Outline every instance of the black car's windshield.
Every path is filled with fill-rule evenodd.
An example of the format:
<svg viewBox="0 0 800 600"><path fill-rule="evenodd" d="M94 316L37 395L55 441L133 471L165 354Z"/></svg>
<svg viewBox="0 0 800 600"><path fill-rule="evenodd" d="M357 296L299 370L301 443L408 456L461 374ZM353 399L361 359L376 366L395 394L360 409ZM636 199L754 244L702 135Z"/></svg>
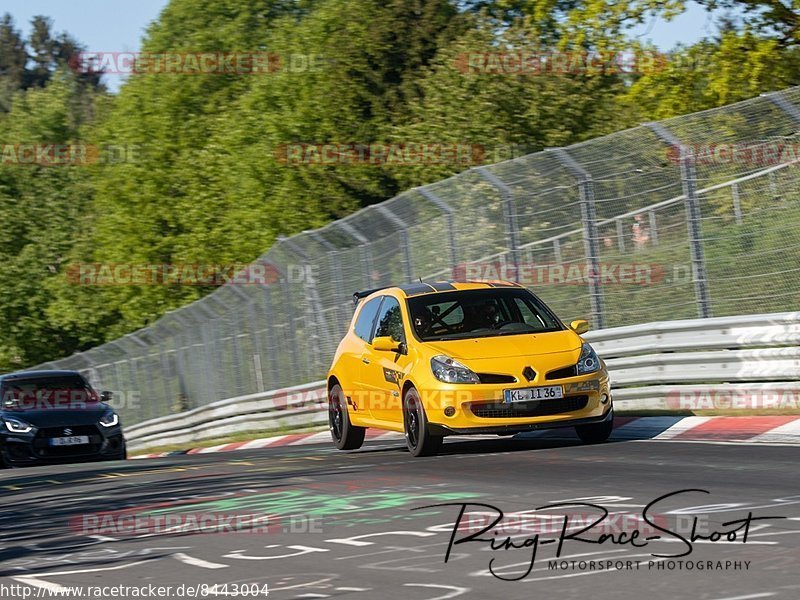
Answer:
<svg viewBox="0 0 800 600"><path fill-rule="evenodd" d="M423 341L476 338L563 330L563 326L548 308L537 298L525 289L517 288L489 288L483 289L420 295L407 300L413 327L417 337Z"/></svg>
<svg viewBox="0 0 800 600"><path fill-rule="evenodd" d="M2 406L6 408L41 408L43 404L49 407L55 405L70 406L68 405L100 401L98 395L85 380L78 376L16 378L12 380L4 380L0 386L0 394L2 398Z"/></svg>

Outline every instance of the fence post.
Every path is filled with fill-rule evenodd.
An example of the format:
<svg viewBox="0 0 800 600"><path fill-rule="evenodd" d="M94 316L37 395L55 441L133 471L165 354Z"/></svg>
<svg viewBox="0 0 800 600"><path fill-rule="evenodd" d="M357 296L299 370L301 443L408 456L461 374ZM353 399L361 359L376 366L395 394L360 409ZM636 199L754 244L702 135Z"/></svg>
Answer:
<svg viewBox="0 0 800 600"><path fill-rule="evenodd" d="M345 221L335 222L334 225L340 227L348 235L358 242L364 265L365 286L368 290L374 286L371 279L373 268L371 256L368 249L369 240L351 225Z"/></svg>
<svg viewBox="0 0 800 600"><path fill-rule="evenodd" d="M326 366L320 362L322 355L322 348L320 330L323 330L325 339L323 343L328 344L327 333L322 324L317 322L317 310L321 309L322 303L314 283L310 279L309 274L312 270L312 264L307 253L290 238L280 237L277 242L286 246L290 252L299 257L304 266L303 287L305 291L305 307L306 319L304 329L311 333L306 339L311 339L311 347L307 347L307 352L312 358L311 366L314 378L322 373Z"/></svg>
<svg viewBox="0 0 800 600"><path fill-rule="evenodd" d="M136 369L136 383L138 388L143 392L147 391L147 393L142 395L147 398L148 406L142 405L142 416L145 417L145 413L149 418L155 417L157 398L148 385L144 385L145 381L148 383L152 381L148 374L143 378L139 366L135 361L144 359L146 367L149 357L147 354L143 353L137 358L133 358ZM124 335L124 338L130 340L141 349L147 349L148 345L136 336L135 332Z"/></svg>
<svg viewBox="0 0 800 600"><path fill-rule="evenodd" d="M702 235L702 212L696 190L697 177L694 152L680 141L676 136L660 123L653 122L646 124L664 144L680 150L680 166L682 185L686 203L687 224L691 255L696 300L698 307L698 317L703 318L710 318L712 314L708 285Z"/></svg>
<svg viewBox="0 0 800 600"><path fill-rule="evenodd" d="M513 204L513 192L506 184L491 171L485 167L481 166L472 169L499 191L501 196L504 214L507 242L511 256L511 260L514 270L514 280L519 282L518 269L520 263L517 237L518 231L516 216Z"/></svg>
<svg viewBox="0 0 800 600"><path fill-rule="evenodd" d="M408 232L407 224L398 216L385 206L376 205L375 208L398 228L401 238L403 254L403 269L406 282L410 282L414 279Z"/></svg>
<svg viewBox="0 0 800 600"><path fill-rule="evenodd" d="M573 175L579 182L579 189L584 246L588 271L590 302L592 318L598 329L603 329L605 325L604 301L600 278L599 249L599 237L597 229L596 204L594 189L594 183L590 173L585 170L563 147L550 150L556 157Z"/></svg>
<svg viewBox="0 0 800 600"><path fill-rule="evenodd" d="M734 182L731 187L732 199L735 221L736 225L741 225L743 222L738 184Z"/></svg>
<svg viewBox="0 0 800 600"><path fill-rule="evenodd" d="M229 377L224 381L225 387L222 394L227 394L233 391L233 396L239 395L242 388L241 383L242 378L241 373L237 373L237 369L241 369L243 361L239 344L238 336L235 324L231 319L231 309L218 297L217 292L207 295L206 300L212 302L221 310L217 321L224 330L223 334L230 337L232 352L231 367L228 373ZM225 345L221 343L221 351L224 352Z"/></svg>
<svg viewBox="0 0 800 600"><path fill-rule="evenodd" d="M173 314L176 320L180 322L184 329L184 333L179 352L179 356L185 356L179 363L179 367L183 372L181 378L186 388L186 396L190 407L196 407L211 401L211 397L201 401L199 397L193 399L191 389L202 390L207 393L210 388L208 376L212 369L207 353L207 348L203 345L202 354L194 352L190 333L203 328L187 308L177 310ZM195 373L201 373L197 378L203 380L199 386L194 377ZM194 368L199 365L199 369Z"/></svg>
<svg viewBox="0 0 800 600"><path fill-rule="evenodd" d="M800 123L800 109L795 105L786 99L782 91L762 94L760 95L766 98L784 112L789 115L792 119L798 123Z"/></svg>
<svg viewBox="0 0 800 600"><path fill-rule="evenodd" d="M293 368L295 373L301 374L302 372L299 359L296 332L294 308L286 277L282 274L280 280L280 284L283 297L284 309L286 313L290 351Z"/></svg>
<svg viewBox="0 0 800 600"><path fill-rule="evenodd" d="M256 326L256 314L253 305L253 299L236 286L230 288L244 304L245 309L250 324L249 329L253 344L254 355L248 360L242 355L243 364L249 364L253 366L254 372L254 378L253 382L255 392L264 392L263 375L261 368L262 344ZM248 394L252 391L245 389L243 393Z"/></svg>
<svg viewBox="0 0 800 600"><path fill-rule="evenodd" d="M448 231L448 239L451 267L451 273L458 264L459 256L457 243L454 226L454 212L452 207L446 202L425 187L412 188L444 213Z"/></svg>
<svg viewBox="0 0 800 600"><path fill-rule="evenodd" d="M168 412L166 414L173 412L173 404L174 398L171 397L171 392L169 378L169 371L170 373L169 363L170 359L165 339L161 336L159 337L158 346L159 359L161 374L161 382Z"/></svg>
<svg viewBox="0 0 800 600"><path fill-rule="evenodd" d="M653 246L658 246L659 242L657 226L657 217L655 211L650 210L648 215L649 219L650 231L650 238L652 241Z"/></svg>
<svg viewBox="0 0 800 600"><path fill-rule="evenodd" d="M206 374L210 376L210 381L211 385L207 388L212 391L209 398L209 402L219 399L221 390L220 381L220 374L223 364L219 359L219 366L214 365L215 359L214 353L218 346L212 338L210 330L210 324L219 317L206 304L205 298L197 302L196 305L204 314L206 318L206 322L200 326L200 330L203 344L204 351L208 360L208 369Z"/></svg>
<svg viewBox="0 0 800 600"><path fill-rule="evenodd" d="M335 301L340 321L335 330L337 334L343 334L346 327L345 323L349 322L349 314L347 313L346 304L351 304L351 296L344 291L344 282L338 258L338 248L316 231L310 232L312 238L328 250L328 259L329 267L331 271L336 295Z"/></svg>
<svg viewBox="0 0 800 600"><path fill-rule="evenodd" d="M274 331L274 327L272 317L273 311L271 294L268 286L263 286L263 291L262 296L264 301L266 332L267 330L267 339L272 341L273 345L278 341ZM281 377L282 373L277 360L277 352L268 351L271 373L272 377L276 380L279 387L283 381Z"/></svg>

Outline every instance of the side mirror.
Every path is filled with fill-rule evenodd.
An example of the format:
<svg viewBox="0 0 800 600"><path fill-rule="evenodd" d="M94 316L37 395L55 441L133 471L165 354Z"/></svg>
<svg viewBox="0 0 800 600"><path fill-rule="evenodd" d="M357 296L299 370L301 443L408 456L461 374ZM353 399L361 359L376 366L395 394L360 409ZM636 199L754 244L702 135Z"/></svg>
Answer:
<svg viewBox="0 0 800 600"><path fill-rule="evenodd" d="M589 324L586 320L578 319L571 322L569 327L576 333L580 335L589 331Z"/></svg>
<svg viewBox="0 0 800 600"><path fill-rule="evenodd" d="M376 350L380 351L397 352L401 351L401 343L396 341L389 336L381 336L373 339L372 343L372 347Z"/></svg>
<svg viewBox="0 0 800 600"><path fill-rule="evenodd" d="M111 401L114 394L110 391L101 391L100 396L101 401L106 403Z"/></svg>

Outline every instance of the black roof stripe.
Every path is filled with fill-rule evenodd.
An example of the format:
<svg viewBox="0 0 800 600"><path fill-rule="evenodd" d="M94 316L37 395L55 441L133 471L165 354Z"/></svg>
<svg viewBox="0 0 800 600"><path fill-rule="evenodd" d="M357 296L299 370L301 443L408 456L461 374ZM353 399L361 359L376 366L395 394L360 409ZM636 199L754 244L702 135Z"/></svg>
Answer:
<svg viewBox="0 0 800 600"><path fill-rule="evenodd" d="M414 295L418 294L429 293L433 291L438 291L432 285L422 282L415 282L417 283L408 284L400 286L400 289L407 295Z"/></svg>
<svg viewBox="0 0 800 600"><path fill-rule="evenodd" d="M452 291L457 289L448 282L436 282L429 284L437 291Z"/></svg>

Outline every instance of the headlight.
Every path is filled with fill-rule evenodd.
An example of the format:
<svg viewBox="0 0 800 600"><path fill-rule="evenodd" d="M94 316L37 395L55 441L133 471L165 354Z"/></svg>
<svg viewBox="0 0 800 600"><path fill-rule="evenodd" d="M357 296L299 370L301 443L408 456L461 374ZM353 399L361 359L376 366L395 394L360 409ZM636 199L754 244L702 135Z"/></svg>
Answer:
<svg viewBox="0 0 800 600"><path fill-rule="evenodd" d="M119 417L115 412L111 411L103 415L99 422L102 426L107 427L113 427L119 423Z"/></svg>
<svg viewBox="0 0 800 600"><path fill-rule="evenodd" d="M16 418L10 417L4 417L4 422L7 428L10 432L17 433L26 433L30 432L33 428L33 426L26 422Z"/></svg>
<svg viewBox="0 0 800 600"><path fill-rule="evenodd" d="M439 381L450 383L480 383L478 376L471 370L467 367L459 362L445 355L436 355L431 360L431 368L434 375Z"/></svg>
<svg viewBox="0 0 800 600"><path fill-rule="evenodd" d="M580 357L576 366L578 375L582 375L597 372L600 368L600 360L589 343L584 342L581 351Z"/></svg>

